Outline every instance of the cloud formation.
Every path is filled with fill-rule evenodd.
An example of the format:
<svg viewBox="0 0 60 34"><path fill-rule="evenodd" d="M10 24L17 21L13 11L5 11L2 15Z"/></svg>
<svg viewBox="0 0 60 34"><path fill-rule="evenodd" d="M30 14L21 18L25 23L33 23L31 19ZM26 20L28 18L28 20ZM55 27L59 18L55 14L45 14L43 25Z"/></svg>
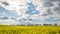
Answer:
<svg viewBox="0 0 60 34"><path fill-rule="evenodd" d="M3 19L3 22L5 18L6 20L6 16L10 22L9 18L10 20L11 18L17 22L19 22L17 24L21 23L20 24L22 23L25 24L33 23L31 24L40 23L56 23L60 22L60 4L59 0L45 0L47 1L41 0L0 0L0 17L5 17L0 19ZM55 2L52 2L53 1ZM56 1L57 1L57 2L56 3Z"/></svg>

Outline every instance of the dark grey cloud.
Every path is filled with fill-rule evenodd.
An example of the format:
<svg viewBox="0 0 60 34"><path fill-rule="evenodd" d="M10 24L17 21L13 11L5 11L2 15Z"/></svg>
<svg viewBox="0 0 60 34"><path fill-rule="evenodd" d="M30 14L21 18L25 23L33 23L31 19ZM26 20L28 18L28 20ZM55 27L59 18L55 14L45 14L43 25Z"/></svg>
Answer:
<svg viewBox="0 0 60 34"><path fill-rule="evenodd" d="M10 19L8 17L4 16L5 17L1 17L0 19Z"/></svg>
<svg viewBox="0 0 60 34"><path fill-rule="evenodd" d="M46 13L42 14L42 16L47 16L52 14L54 13L50 10L52 9L48 9L47 8Z"/></svg>
<svg viewBox="0 0 60 34"><path fill-rule="evenodd" d="M54 13L55 12L58 14L60 14L60 7L54 7L53 11L54 9Z"/></svg>
<svg viewBox="0 0 60 34"><path fill-rule="evenodd" d="M10 5L6 2L0 2L4 5L7 6Z"/></svg>
<svg viewBox="0 0 60 34"><path fill-rule="evenodd" d="M50 7L55 5L51 2L44 2L43 5L44 3L44 7Z"/></svg>

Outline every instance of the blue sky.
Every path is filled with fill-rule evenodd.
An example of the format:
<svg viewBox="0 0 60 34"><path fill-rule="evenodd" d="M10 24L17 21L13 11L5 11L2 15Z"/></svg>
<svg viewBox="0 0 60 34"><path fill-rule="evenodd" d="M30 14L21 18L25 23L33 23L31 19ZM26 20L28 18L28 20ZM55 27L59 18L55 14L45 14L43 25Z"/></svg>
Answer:
<svg viewBox="0 0 60 34"><path fill-rule="evenodd" d="M12 4L10 4L11 7L13 7L13 10L9 10L5 8L7 6L6 4L2 4L2 5L0 5L0 17L3 16L3 18L2 19L5 19L6 18L6 19L9 19L9 17L12 17L13 18L13 20L16 20L17 22L21 22L21 23L28 23L29 22L35 23L36 22L37 23L37 22L40 22L41 23L41 22L46 22L46 23L55 23L55 22L59 22L60 21L60 7L58 6L55 7L52 5L52 3L49 3L49 5L48 4L46 4L46 7L44 6L43 10L40 11L40 10L37 10L37 7L40 7L36 5L33 2L28 2L25 4L29 6L26 6L27 7L27 9L25 9L25 13L24 14L23 13L22 14L18 15L19 13L18 13L18 8L19 8L18 4L16 6L14 6L15 4L13 3L14 5L12 6ZM47 8L47 7L52 7L53 6L54 8L53 9L54 11L53 12L51 8L50 9L48 8L48 9L46 9L46 10L44 8ZM28 15L29 18L27 18L27 16L25 16L25 14ZM37 15L37 18L35 18L36 16L35 17L32 16ZM42 13L43 12L43 14L41 16L40 13ZM5 7L4 5L6 5ZM21 12L21 10L19 12ZM45 10L45 12L43 10ZM33 17L32 19L31 17ZM38 18L38 17L40 17ZM17 19L19 19L17 20ZM21 20L21 19L23 19ZM24 20L24 19L26 19ZM9 3L8 4L9 4ZM23 4L24 5L24 4ZM3 5L3 6L2 6ZM3 6L4 6L4 7ZM24 7L24 6L23 6ZM17 8L16 7L17 7ZM25 18L26 17L26 18ZM0 18L1 19L1 18ZM31 20L30 20L31 19Z"/></svg>

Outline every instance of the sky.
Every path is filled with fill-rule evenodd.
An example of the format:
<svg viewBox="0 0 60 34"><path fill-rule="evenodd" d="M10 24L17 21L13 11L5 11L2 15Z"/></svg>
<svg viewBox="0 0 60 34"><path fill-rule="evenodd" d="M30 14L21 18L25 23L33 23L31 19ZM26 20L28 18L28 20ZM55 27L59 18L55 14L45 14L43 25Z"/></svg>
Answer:
<svg viewBox="0 0 60 34"><path fill-rule="evenodd" d="M60 0L0 0L0 24L2 23L2 24L7 24L2 22L7 22L6 20L8 20L9 21L8 24L40 24L40 23L51 23L51 24L56 23L59 24L60 23ZM16 22L16 23L13 23L13 22ZM11 21L12 21L12 22ZM11 23L10 22L11 22Z"/></svg>

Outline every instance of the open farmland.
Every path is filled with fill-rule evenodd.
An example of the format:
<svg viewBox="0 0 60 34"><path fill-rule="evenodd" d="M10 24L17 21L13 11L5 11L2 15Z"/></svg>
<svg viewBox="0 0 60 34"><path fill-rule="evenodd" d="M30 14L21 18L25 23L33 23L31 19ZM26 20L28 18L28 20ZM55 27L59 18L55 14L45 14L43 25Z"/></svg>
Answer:
<svg viewBox="0 0 60 34"><path fill-rule="evenodd" d="M60 26L0 26L0 34L60 34Z"/></svg>

